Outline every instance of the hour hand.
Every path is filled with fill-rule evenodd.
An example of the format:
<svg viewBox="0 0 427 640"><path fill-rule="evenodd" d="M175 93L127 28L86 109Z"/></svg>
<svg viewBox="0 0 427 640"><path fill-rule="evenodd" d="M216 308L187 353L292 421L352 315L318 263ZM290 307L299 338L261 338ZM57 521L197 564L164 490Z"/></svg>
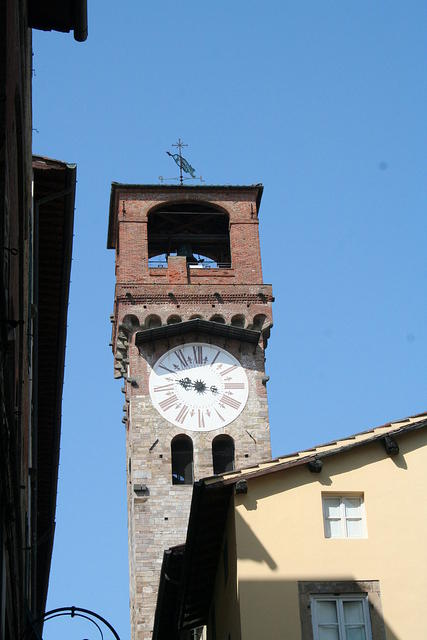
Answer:
<svg viewBox="0 0 427 640"><path fill-rule="evenodd" d="M193 384L190 378L189 377L185 377L178 380L178 383L186 390L190 389L193 385Z"/></svg>

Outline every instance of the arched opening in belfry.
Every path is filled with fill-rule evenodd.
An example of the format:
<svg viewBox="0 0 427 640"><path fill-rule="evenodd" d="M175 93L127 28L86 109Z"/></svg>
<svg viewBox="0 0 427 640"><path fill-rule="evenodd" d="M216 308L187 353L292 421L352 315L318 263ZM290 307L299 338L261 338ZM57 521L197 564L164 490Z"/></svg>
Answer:
<svg viewBox="0 0 427 640"><path fill-rule="evenodd" d="M148 217L148 245L149 267L167 267L167 260L169 256L185 256L189 268L231 268L231 260L229 226L229 218L227 213L210 204L195 202L191 203L175 203L162 206L151 212Z"/></svg>
<svg viewBox="0 0 427 640"><path fill-rule="evenodd" d="M129 331L134 332L139 326L139 320L136 315L130 314L128 314L123 317L122 323Z"/></svg>
<svg viewBox="0 0 427 640"><path fill-rule="evenodd" d="M214 474L220 474L234 470L234 460L235 454L234 441L229 435L218 435L212 442L212 450L213 468Z"/></svg>
<svg viewBox="0 0 427 640"><path fill-rule="evenodd" d="M244 328L245 324L245 318L243 314L235 314L231 319L231 325L237 327Z"/></svg>
<svg viewBox="0 0 427 640"><path fill-rule="evenodd" d="M171 443L172 475L172 484L193 484L193 444L191 438L185 435L179 435L174 437Z"/></svg>
<svg viewBox="0 0 427 640"><path fill-rule="evenodd" d="M161 317L155 314L151 314L146 318L145 323L145 328L147 329L151 329L160 327L162 324Z"/></svg>
<svg viewBox="0 0 427 640"><path fill-rule="evenodd" d="M268 317L264 314L257 314L253 319L253 329L261 331Z"/></svg>

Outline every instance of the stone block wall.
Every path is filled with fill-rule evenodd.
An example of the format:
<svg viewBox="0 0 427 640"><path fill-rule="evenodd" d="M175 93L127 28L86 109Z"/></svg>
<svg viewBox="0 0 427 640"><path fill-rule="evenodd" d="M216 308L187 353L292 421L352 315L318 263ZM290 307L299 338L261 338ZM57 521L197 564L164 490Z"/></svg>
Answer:
<svg viewBox="0 0 427 640"><path fill-rule="evenodd" d="M129 373L134 386L127 384L126 400L128 407L127 433L129 532L132 619L133 637L137 640L147 640L151 637L163 551L170 546L185 543L192 488L188 485L172 485L171 442L176 435L185 433L192 439L194 451L194 479L213 475L212 450L212 441L218 434L227 434L233 438L235 445L235 464L238 469L271 457L266 388L264 382L264 351L260 346L227 339L202 337L198 335L189 335L158 341L140 352L132 342L129 348ZM249 394L247 403L241 414L230 424L225 427L204 433L186 431L173 425L163 418L152 405L148 392L149 377L153 365L165 352L183 342L206 341L224 348L235 356L245 368L249 383ZM149 493L140 498L134 490L135 485L146 485Z"/></svg>

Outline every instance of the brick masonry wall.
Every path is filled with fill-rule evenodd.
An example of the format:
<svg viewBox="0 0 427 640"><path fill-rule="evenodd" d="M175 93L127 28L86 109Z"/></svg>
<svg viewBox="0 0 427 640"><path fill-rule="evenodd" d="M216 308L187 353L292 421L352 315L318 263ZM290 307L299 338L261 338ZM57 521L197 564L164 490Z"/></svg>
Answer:
<svg viewBox="0 0 427 640"><path fill-rule="evenodd" d="M222 433L233 437L235 444L235 464L238 469L271 457L265 372L265 349L272 321L271 306L273 299L270 285L263 284L259 249L258 224L254 193L249 189L248 194L221 192L210 194L209 202L227 209L230 219L231 269L191 270L186 267L185 258L171 259L167 269L148 269L147 216L152 207L171 198L170 193L149 192L144 187L144 194L138 194L136 189L120 193L115 204L118 223L116 254L116 286L112 341L115 358L115 375L125 377L125 414L128 466L128 505L130 597L132 640L151 640L160 572L164 549L185 542L192 491L192 486L172 485L170 441L178 434L185 433L194 441L194 479L212 475L212 439ZM152 405L149 395L149 378L153 365L167 351L180 344L197 341L215 344L233 354L245 368L249 383L248 401L242 413L226 427L203 433L188 431L176 427L163 418ZM152 323L166 325L173 318L184 321L196 316L209 320L219 314L226 324L236 324L236 315L244 327L262 330L258 345L201 334L187 334L144 344L139 351L135 344L136 332L152 327ZM149 496L138 495L133 488L138 484L147 485ZM191 199L207 200L205 193L193 190Z"/></svg>
<svg viewBox="0 0 427 640"><path fill-rule="evenodd" d="M144 194L138 193L136 189L123 188L116 194L116 212L117 228L116 232L117 268L117 282L152 282L164 278L167 274L155 273L163 270L148 269L147 221L149 216L160 206L176 202L178 196L173 192L155 190L151 192L144 189ZM230 228L230 242L232 258L232 268L226 276L221 277L225 285L230 277L236 283L254 284L262 282L262 276L258 229L258 214L256 204L256 193L249 187L247 193L224 191L210 193L208 199L202 188L198 193L195 189L190 193L182 192L179 202L209 202L228 213ZM190 281L197 281L206 277L204 270L190 270ZM217 273L217 282L221 281Z"/></svg>
<svg viewBox="0 0 427 640"><path fill-rule="evenodd" d="M177 316L183 321L191 319L195 316L208 320L219 314L228 325L237 316L243 316L245 328L252 328L258 316L265 316L261 327L265 329L272 326L271 293L271 287L267 285L252 287L245 286L221 287L219 294L217 285L187 285L170 287L158 284L150 286L129 286L118 285L116 289L116 299L120 307L120 313L117 308L117 321L114 328L114 335L121 325L126 325L128 316L132 316L141 328L150 328L150 321L154 315L160 318L162 324L167 324L171 317Z"/></svg>

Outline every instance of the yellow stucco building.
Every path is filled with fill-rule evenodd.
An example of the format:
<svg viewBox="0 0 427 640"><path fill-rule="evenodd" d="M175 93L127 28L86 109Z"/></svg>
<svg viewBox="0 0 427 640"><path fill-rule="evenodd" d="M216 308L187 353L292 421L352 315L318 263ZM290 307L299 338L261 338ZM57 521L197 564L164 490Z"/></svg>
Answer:
<svg viewBox="0 0 427 640"><path fill-rule="evenodd" d="M426 484L427 452L427 414L422 414L239 471L204 479L195 484L186 545L165 552L157 606L154 639L199 638L203 627L208 640L419 640L427 637L427 620L424 609L427 593L427 517Z"/></svg>

